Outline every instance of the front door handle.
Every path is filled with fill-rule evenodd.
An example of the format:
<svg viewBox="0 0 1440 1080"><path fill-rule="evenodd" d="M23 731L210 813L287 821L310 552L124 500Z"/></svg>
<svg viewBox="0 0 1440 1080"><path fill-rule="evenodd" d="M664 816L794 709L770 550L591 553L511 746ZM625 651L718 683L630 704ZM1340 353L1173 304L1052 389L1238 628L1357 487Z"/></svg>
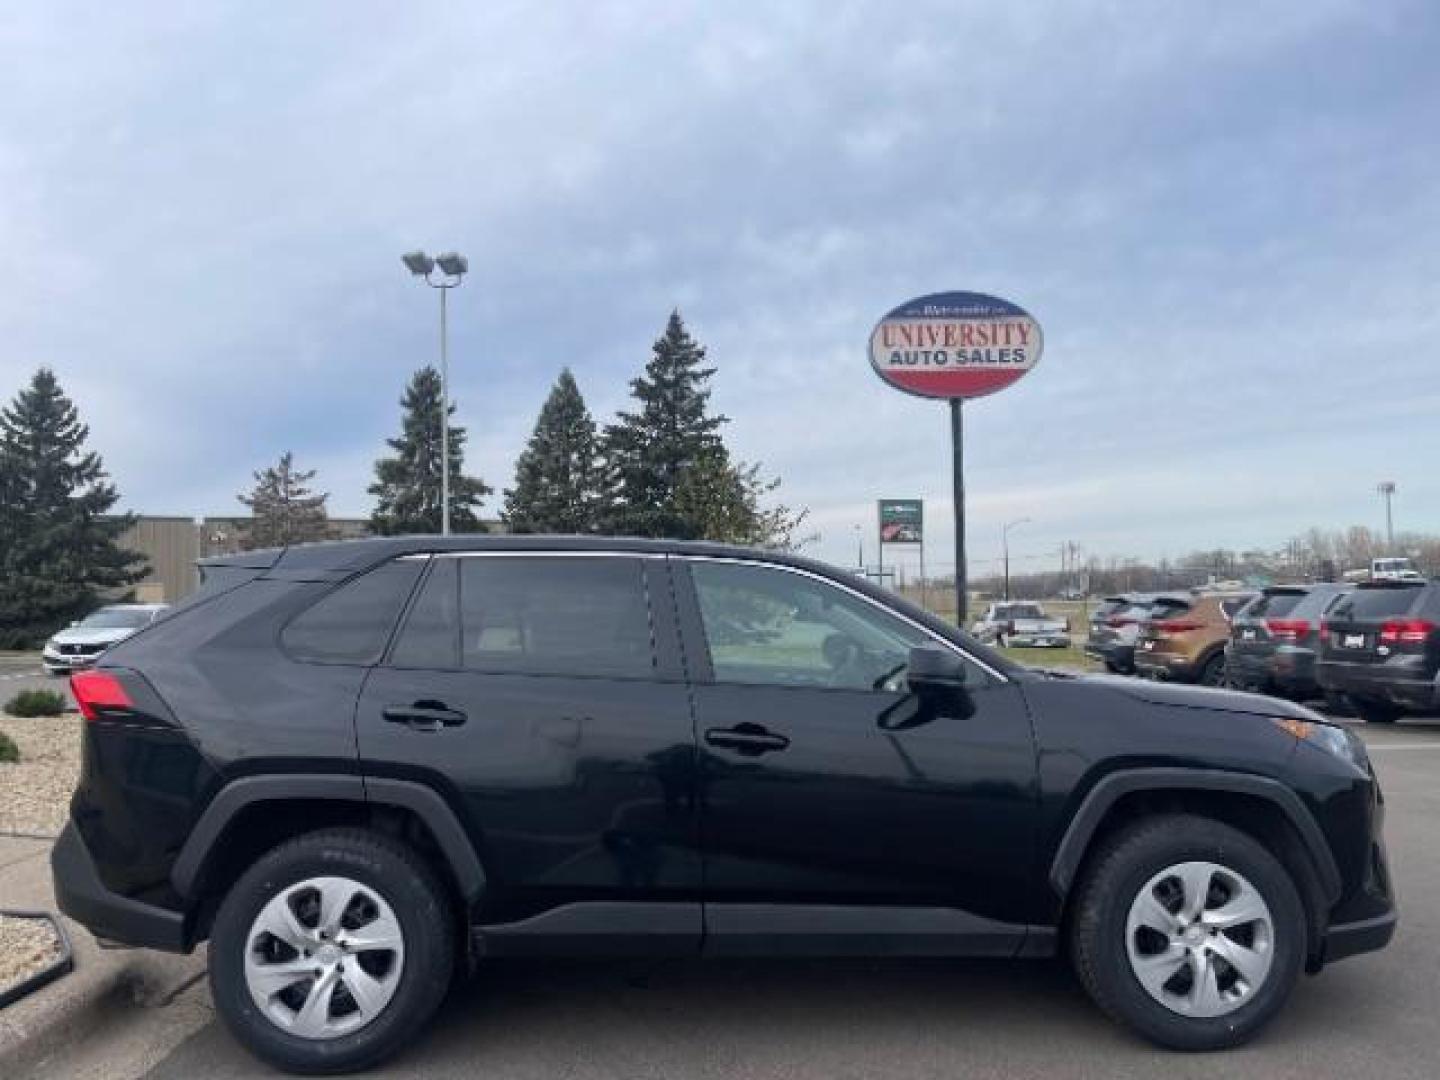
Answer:
<svg viewBox="0 0 1440 1080"><path fill-rule="evenodd" d="M706 731L704 737L707 744L713 747L735 751L745 756L756 756L764 753L784 750L791 742L787 737L770 731L761 725L749 722L745 722L730 728L711 728Z"/></svg>
<svg viewBox="0 0 1440 1080"><path fill-rule="evenodd" d="M440 702L434 701L418 701L410 705L388 705L382 711L382 717L389 722L403 724L416 729L425 730L433 730L442 726L451 727L463 724L467 719L465 713L452 709Z"/></svg>

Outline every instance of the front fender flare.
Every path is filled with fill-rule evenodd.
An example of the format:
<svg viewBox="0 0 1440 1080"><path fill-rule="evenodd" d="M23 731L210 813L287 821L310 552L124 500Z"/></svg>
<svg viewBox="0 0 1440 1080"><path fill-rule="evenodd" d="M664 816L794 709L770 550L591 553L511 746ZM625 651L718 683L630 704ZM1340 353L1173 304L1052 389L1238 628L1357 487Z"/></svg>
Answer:
<svg viewBox="0 0 1440 1080"><path fill-rule="evenodd" d="M1277 807L1294 827L1311 858L1327 903L1332 905L1341 897L1342 879L1333 854L1316 820L1293 790L1277 780L1256 775L1217 770L1159 767L1123 770L1109 774L1097 782L1085 796L1058 845L1049 870L1049 883L1059 897L1067 896L1096 831L1108 811L1122 796L1141 791L1187 790L1232 793L1260 798Z"/></svg>

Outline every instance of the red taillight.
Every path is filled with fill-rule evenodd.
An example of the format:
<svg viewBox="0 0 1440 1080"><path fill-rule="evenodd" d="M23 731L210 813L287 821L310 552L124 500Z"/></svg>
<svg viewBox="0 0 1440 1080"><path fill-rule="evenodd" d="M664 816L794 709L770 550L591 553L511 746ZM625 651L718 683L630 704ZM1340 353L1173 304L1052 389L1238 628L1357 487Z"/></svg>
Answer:
<svg viewBox="0 0 1440 1080"><path fill-rule="evenodd" d="M1329 643L1330 635L1330 629L1327 621L1322 619L1319 624L1319 629L1318 633L1322 643Z"/></svg>
<svg viewBox="0 0 1440 1080"><path fill-rule="evenodd" d="M1197 621L1178 618L1174 619L1164 619L1156 620L1153 624L1158 631L1165 633L1182 633L1200 629L1203 624Z"/></svg>
<svg viewBox="0 0 1440 1080"><path fill-rule="evenodd" d="M93 721L98 718L98 710L111 709L130 709L135 705L120 680L114 675L102 670L83 670L70 674L71 690L80 711L86 720Z"/></svg>
<svg viewBox="0 0 1440 1080"><path fill-rule="evenodd" d="M1423 644L1437 628L1437 624L1426 619L1407 618L1386 621L1381 627L1379 638L1382 643L1397 644Z"/></svg>
<svg viewBox="0 0 1440 1080"><path fill-rule="evenodd" d="M1311 629L1309 621L1304 619L1289 619L1273 618L1266 620L1266 626L1271 637L1278 641L1287 642L1295 642L1307 636Z"/></svg>

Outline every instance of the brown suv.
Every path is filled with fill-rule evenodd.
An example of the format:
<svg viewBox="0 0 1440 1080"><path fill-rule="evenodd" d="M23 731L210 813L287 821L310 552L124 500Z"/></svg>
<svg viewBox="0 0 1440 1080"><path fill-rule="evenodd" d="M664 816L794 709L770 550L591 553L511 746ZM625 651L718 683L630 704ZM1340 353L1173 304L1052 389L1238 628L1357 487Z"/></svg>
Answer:
<svg viewBox="0 0 1440 1080"><path fill-rule="evenodd" d="M1135 648L1134 664L1138 674L1152 678L1219 686L1225 684L1225 647L1229 637L1231 616L1256 596L1253 592L1199 593L1187 602L1157 610L1142 626Z"/></svg>

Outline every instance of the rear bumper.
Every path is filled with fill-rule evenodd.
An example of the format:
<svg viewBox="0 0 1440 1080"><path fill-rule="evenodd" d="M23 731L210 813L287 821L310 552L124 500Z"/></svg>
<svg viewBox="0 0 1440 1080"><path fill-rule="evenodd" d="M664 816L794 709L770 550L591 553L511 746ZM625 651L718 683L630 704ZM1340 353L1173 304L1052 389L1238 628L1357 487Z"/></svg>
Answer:
<svg viewBox="0 0 1440 1080"><path fill-rule="evenodd" d="M1412 671L1399 672L1383 664L1356 664L1325 661L1317 665L1317 680L1323 689L1373 700L1383 701L1406 708L1424 711L1440 707L1440 684L1434 679L1407 677Z"/></svg>
<svg viewBox="0 0 1440 1080"><path fill-rule="evenodd" d="M1269 689L1277 682L1275 666L1275 655L1273 651L1259 652L1248 652L1231 647L1226 652L1226 674L1231 684L1244 689L1264 691Z"/></svg>
<svg viewBox="0 0 1440 1080"><path fill-rule="evenodd" d="M1130 671L1134 669L1134 646L1120 643L1095 643L1087 641L1083 650L1088 657L1101 661L1122 671Z"/></svg>
<svg viewBox="0 0 1440 1080"><path fill-rule="evenodd" d="M113 892L104 885L80 834L72 821L65 827L51 852L52 877L59 909L97 937L127 945L187 953L192 947L183 913L145 903Z"/></svg>
<svg viewBox="0 0 1440 1080"><path fill-rule="evenodd" d="M1151 678L1189 682L1194 681L1198 673L1196 667L1185 654L1148 651L1138 648L1134 652L1134 668L1140 674Z"/></svg>

